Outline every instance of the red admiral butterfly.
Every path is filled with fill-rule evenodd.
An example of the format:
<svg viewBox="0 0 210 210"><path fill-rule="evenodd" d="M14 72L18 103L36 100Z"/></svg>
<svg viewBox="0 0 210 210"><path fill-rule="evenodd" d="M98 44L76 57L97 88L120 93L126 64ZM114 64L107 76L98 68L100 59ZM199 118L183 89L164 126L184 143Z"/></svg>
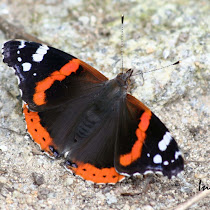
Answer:
<svg viewBox="0 0 210 210"><path fill-rule="evenodd" d="M86 180L92 181L96 183L115 183L122 180L126 176L136 175L140 173L155 172L161 172L170 178L182 171L184 162L176 142L162 122L142 103L134 97L127 93L129 83L133 70L129 69L126 73L120 73L114 79L110 80L98 71L84 62L66 53L54 48L45 45L32 42L22 41L9 41L4 44L3 49L4 62L15 69L15 72L19 79L19 86L22 93L22 98L25 103L23 109L28 130L34 141L39 144L42 150L52 157L56 158L63 156L66 158L65 167Z"/></svg>

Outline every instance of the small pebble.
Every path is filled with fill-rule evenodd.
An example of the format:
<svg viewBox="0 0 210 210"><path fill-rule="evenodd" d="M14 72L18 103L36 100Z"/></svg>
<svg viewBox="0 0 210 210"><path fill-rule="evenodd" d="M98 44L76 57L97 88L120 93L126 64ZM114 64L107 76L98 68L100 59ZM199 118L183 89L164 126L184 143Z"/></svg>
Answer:
<svg viewBox="0 0 210 210"><path fill-rule="evenodd" d="M6 152L8 150L7 146L3 145L0 145L0 149L2 152Z"/></svg>
<svg viewBox="0 0 210 210"><path fill-rule="evenodd" d="M106 200L109 205L115 203L117 203L117 197L116 199L115 195L108 193L106 195Z"/></svg>
<svg viewBox="0 0 210 210"><path fill-rule="evenodd" d="M4 177L0 177L0 183L6 183L7 181L8 180Z"/></svg>
<svg viewBox="0 0 210 210"><path fill-rule="evenodd" d="M34 181L34 184L39 186L43 184L44 182L44 178L42 174L39 174L35 172L33 174L32 172L32 177Z"/></svg>
<svg viewBox="0 0 210 210"><path fill-rule="evenodd" d="M90 20L89 19L87 16L81 16L80 18L79 16L79 21L84 25L88 25Z"/></svg>
<svg viewBox="0 0 210 210"><path fill-rule="evenodd" d="M74 183L74 179L69 177L67 179L66 177L65 184L67 186L72 185Z"/></svg>

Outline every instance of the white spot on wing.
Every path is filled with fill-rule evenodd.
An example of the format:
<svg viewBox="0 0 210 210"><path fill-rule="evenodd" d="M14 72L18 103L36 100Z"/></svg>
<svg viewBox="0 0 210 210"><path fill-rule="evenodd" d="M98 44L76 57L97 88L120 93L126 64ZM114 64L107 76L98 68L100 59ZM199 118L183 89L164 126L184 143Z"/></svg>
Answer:
<svg viewBox="0 0 210 210"><path fill-rule="evenodd" d="M47 52L47 51L49 48L49 47L45 45L41 45L36 51L35 54L32 55L33 61L36 62L41 62L42 61L44 56Z"/></svg>
<svg viewBox="0 0 210 210"><path fill-rule="evenodd" d="M168 145L169 145L171 140L172 140L172 137L170 133L168 132L166 132L164 136L163 135L163 139L158 143L159 150L161 151L165 151L166 150Z"/></svg>
<svg viewBox="0 0 210 210"><path fill-rule="evenodd" d="M162 163L162 158L160 154L158 154L153 157L153 161L155 164L159 164Z"/></svg>
<svg viewBox="0 0 210 210"><path fill-rule="evenodd" d="M37 76L37 73L33 73L33 76Z"/></svg>
<svg viewBox="0 0 210 210"><path fill-rule="evenodd" d="M46 49L47 48L42 46L44 45L41 46L37 49L36 54L43 54L43 55L47 53L47 50L50 48Z"/></svg>
<svg viewBox="0 0 210 210"><path fill-rule="evenodd" d="M43 44L42 43L42 48L48 50L49 50L49 47L47 45Z"/></svg>
<svg viewBox="0 0 210 210"><path fill-rule="evenodd" d="M181 156L181 152L180 151L176 151L175 154L175 158L176 160L180 157L178 156Z"/></svg>
<svg viewBox="0 0 210 210"><path fill-rule="evenodd" d="M20 49L25 47L25 41L20 41L20 44L18 48Z"/></svg>
<svg viewBox="0 0 210 210"><path fill-rule="evenodd" d="M156 171L155 174L159 175L163 175L164 174L160 171Z"/></svg>
<svg viewBox="0 0 210 210"><path fill-rule="evenodd" d="M165 151L167 147L163 139L158 143L158 147L160 151Z"/></svg>
<svg viewBox="0 0 210 210"><path fill-rule="evenodd" d="M169 165L169 162L168 161L164 161L163 164L164 165Z"/></svg>
<svg viewBox="0 0 210 210"><path fill-rule="evenodd" d="M20 62L23 60L21 59L23 58L19 57L16 59Z"/></svg>
<svg viewBox="0 0 210 210"><path fill-rule="evenodd" d="M164 140L167 145L169 145L169 144L172 139L172 137L170 133L169 132L166 132L165 136L164 134Z"/></svg>
<svg viewBox="0 0 210 210"><path fill-rule="evenodd" d="M137 172L132 175L134 176L140 176L142 174L138 172Z"/></svg>
<svg viewBox="0 0 210 210"><path fill-rule="evenodd" d="M154 171L148 170L144 172L144 175L151 174L153 174L153 172Z"/></svg>
<svg viewBox="0 0 210 210"><path fill-rule="evenodd" d="M33 57L33 61L38 62L42 61L44 55L42 54L33 54L32 57Z"/></svg>
<svg viewBox="0 0 210 210"><path fill-rule="evenodd" d="M30 70L32 65L29 63L27 62L22 64L23 70L24 71L29 71Z"/></svg>
<svg viewBox="0 0 210 210"><path fill-rule="evenodd" d="M130 174L128 174L123 172L119 172L117 171L119 174L125 176L130 177Z"/></svg>
<svg viewBox="0 0 210 210"><path fill-rule="evenodd" d="M20 54L20 51L18 49L17 54Z"/></svg>

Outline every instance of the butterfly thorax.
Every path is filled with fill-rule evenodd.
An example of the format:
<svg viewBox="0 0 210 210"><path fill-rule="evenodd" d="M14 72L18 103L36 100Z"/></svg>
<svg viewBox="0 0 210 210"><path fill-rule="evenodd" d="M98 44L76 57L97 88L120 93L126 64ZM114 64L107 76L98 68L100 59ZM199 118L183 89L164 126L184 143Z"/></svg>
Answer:
<svg viewBox="0 0 210 210"><path fill-rule="evenodd" d="M126 71L128 72L123 73L119 73L114 79L106 81L105 84L105 85L100 95L100 98L103 98L103 100L107 100L108 98L109 105L111 100L113 102L111 103L116 103L119 99L122 103L121 99L125 98L127 94L127 90L129 86L130 82L130 78L134 70L130 69Z"/></svg>

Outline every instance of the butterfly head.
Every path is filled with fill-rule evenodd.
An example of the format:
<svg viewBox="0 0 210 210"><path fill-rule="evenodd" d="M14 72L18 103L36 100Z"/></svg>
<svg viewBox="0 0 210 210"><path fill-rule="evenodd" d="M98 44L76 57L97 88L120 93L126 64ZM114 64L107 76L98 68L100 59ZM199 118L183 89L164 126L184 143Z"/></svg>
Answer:
<svg viewBox="0 0 210 210"><path fill-rule="evenodd" d="M130 83L130 77L132 76L133 72L133 70L132 69L128 69L125 73L119 73L116 78L117 82L118 82L119 86L123 86L127 88Z"/></svg>

